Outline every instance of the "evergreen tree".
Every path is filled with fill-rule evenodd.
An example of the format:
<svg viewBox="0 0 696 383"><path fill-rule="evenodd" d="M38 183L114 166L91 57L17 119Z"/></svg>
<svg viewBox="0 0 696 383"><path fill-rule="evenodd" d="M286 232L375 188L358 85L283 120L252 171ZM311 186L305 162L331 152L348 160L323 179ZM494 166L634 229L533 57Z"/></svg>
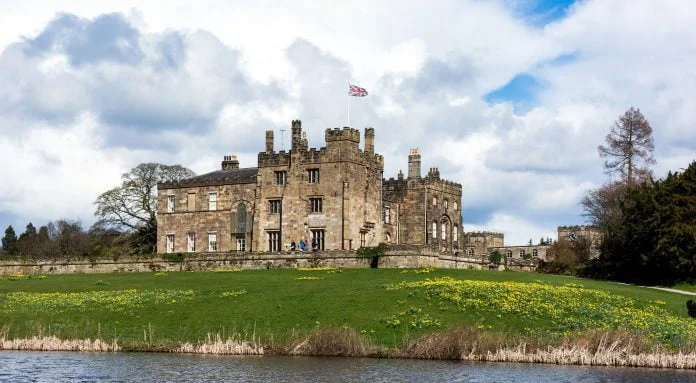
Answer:
<svg viewBox="0 0 696 383"><path fill-rule="evenodd" d="M20 235L18 241L17 246L20 254L30 256L34 256L36 251L37 245L37 239L38 235L36 229L31 222L25 227L25 232Z"/></svg>
<svg viewBox="0 0 696 383"><path fill-rule="evenodd" d="M12 226L10 224L5 231L5 234L1 241L3 249L8 255L17 255L17 244L18 240L15 232Z"/></svg>

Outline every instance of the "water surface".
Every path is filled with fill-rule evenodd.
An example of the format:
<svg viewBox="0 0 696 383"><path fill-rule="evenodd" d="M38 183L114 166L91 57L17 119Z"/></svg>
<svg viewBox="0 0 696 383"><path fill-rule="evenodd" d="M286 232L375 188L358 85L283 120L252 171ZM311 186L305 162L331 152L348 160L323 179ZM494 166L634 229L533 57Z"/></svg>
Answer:
<svg viewBox="0 0 696 383"><path fill-rule="evenodd" d="M487 363L385 359L267 356L263 357L187 355L147 353L100 353L0 351L0 381L29 382L195 382L215 381L236 382L469 382L617 382L636 383L659 382L696 382L696 371L656 369L599 367L542 365L537 364Z"/></svg>

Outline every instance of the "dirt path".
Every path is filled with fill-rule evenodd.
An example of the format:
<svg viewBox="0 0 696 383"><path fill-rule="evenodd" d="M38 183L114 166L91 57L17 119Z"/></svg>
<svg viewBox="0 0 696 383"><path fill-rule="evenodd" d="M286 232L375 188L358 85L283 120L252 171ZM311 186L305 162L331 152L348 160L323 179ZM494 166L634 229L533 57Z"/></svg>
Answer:
<svg viewBox="0 0 696 383"><path fill-rule="evenodd" d="M643 286L649 288L670 292L675 293L692 296L696 296L696 292L692 292L688 291L675 289L662 287L647 286Z"/></svg>

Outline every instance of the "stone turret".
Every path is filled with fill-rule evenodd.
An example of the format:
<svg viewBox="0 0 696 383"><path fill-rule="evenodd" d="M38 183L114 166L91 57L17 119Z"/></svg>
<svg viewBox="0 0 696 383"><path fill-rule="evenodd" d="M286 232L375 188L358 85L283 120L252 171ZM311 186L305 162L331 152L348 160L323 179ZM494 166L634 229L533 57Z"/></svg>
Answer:
<svg viewBox="0 0 696 383"><path fill-rule="evenodd" d="M374 141L375 137L374 128L370 127L365 129L365 147L364 149L365 153L373 155L374 153Z"/></svg>
<svg viewBox="0 0 696 383"><path fill-rule="evenodd" d="M265 152L271 154L269 153L273 153L274 149L274 134L273 130L267 130L265 133Z"/></svg>
<svg viewBox="0 0 696 383"><path fill-rule="evenodd" d="M230 170L239 169L239 162L237 159L236 155L226 155L223 160L221 164L222 170Z"/></svg>
<svg viewBox="0 0 696 383"><path fill-rule="evenodd" d="M421 156L418 148L410 149L410 153L408 159L408 179L415 178L421 178Z"/></svg>

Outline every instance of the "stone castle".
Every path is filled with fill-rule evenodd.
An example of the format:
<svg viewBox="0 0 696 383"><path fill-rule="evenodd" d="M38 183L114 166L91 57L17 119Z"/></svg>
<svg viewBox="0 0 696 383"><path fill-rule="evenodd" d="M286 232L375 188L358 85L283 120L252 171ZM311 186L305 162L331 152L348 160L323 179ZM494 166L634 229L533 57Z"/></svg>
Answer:
<svg viewBox="0 0 696 383"><path fill-rule="evenodd" d="M257 167L241 168L235 155L224 156L220 170L178 181L158 184L157 249L158 253L201 252L276 252L301 249L302 244L308 250L350 250L382 243L425 246L444 254L465 256L471 259L485 259L491 251L498 250L509 259L545 258L547 245L505 246L503 234L490 232L463 232L461 207L462 185L441 178L438 168L430 168L424 176L421 167L421 156L418 149L412 149L408 156L408 172L406 176L400 171L396 178L383 178L384 158L374 151L375 130L367 127L364 132L364 148L360 148L360 132L349 127L325 130L326 147L310 148L300 120L294 120L291 126L291 147L289 151L274 151L274 131L265 132L265 150L259 153Z"/></svg>
<svg viewBox="0 0 696 383"><path fill-rule="evenodd" d="M273 131L266 131L265 151L259 153L257 167L241 169L235 156L225 156L220 170L183 180L158 184L158 252L209 252L254 251L277 252L300 247L300 241L319 250L349 250L381 243L429 245L447 252L457 251L461 242L461 185L441 179L436 167L421 177L421 159L417 148L410 152L407 179L400 173L397 179L383 179L384 158L374 152L374 128L365 128L364 147L360 148L360 131L350 128L325 130L326 147L310 149L300 120L292 121L290 151L275 151Z"/></svg>

